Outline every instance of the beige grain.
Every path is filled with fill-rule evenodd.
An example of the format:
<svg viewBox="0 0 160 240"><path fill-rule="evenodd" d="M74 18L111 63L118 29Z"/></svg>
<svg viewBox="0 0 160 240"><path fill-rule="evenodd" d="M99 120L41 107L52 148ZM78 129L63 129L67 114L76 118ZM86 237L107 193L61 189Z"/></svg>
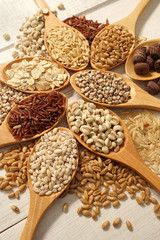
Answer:
<svg viewBox="0 0 160 240"><path fill-rule="evenodd" d="M107 219L106 221L102 223L102 229L107 229L109 227L110 223Z"/></svg>
<svg viewBox="0 0 160 240"><path fill-rule="evenodd" d="M62 211L65 212L69 211L68 210L68 203L64 203L62 207Z"/></svg>
<svg viewBox="0 0 160 240"><path fill-rule="evenodd" d="M144 202L142 198L138 196L135 197L135 198L138 204L143 204Z"/></svg>
<svg viewBox="0 0 160 240"><path fill-rule="evenodd" d="M126 225L129 231L130 229L130 232L133 228L131 223L128 219L126 222Z"/></svg>
<svg viewBox="0 0 160 240"><path fill-rule="evenodd" d="M20 212L20 210L16 205L12 205L11 208L14 212Z"/></svg>
<svg viewBox="0 0 160 240"><path fill-rule="evenodd" d="M156 203L158 204L154 205L154 209L153 207L154 212L158 212L158 211L160 208L160 204Z"/></svg>
<svg viewBox="0 0 160 240"><path fill-rule="evenodd" d="M119 218L116 218L113 222L113 226L116 227L121 223L121 218L117 217Z"/></svg>
<svg viewBox="0 0 160 240"><path fill-rule="evenodd" d="M83 207L81 205L77 210L77 214L81 214L83 210Z"/></svg>
<svg viewBox="0 0 160 240"><path fill-rule="evenodd" d="M91 216L91 212L87 210L82 210L82 214L87 217L90 217Z"/></svg>

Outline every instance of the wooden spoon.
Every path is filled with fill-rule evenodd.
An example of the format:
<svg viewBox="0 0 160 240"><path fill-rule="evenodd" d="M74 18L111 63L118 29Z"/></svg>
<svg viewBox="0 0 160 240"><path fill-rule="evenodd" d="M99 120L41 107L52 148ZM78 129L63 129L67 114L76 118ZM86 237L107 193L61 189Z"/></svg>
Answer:
<svg viewBox="0 0 160 240"><path fill-rule="evenodd" d="M24 60L30 61L33 60L34 57L27 57L23 58L20 58L9 62L3 63L0 64L0 81L5 84L14 89L22 92L31 93L38 93L42 92L46 93L52 90L52 89L45 91L39 91L37 90L33 91L20 89L13 86L9 84L8 83L9 78L6 74L6 71L10 69L12 64L14 63L18 63ZM67 76L66 80L62 86L61 84L61 86L54 89L56 91L57 91L65 87L69 84L70 76L70 75L66 69L61 66L61 65L57 63L59 68L60 68L64 71ZM49 62L54 63L53 60L45 59L46 58L37 57L40 58L42 60L51 61Z"/></svg>
<svg viewBox="0 0 160 240"><path fill-rule="evenodd" d="M141 0L134 10L126 17L116 22L109 25L104 28L96 35L91 45L91 54L92 52L92 44L94 44L94 41L96 41L96 36L98 36L99 37L104 30L111 26L121 25L122 26L126 27L130 34L131 33L135 38L135 26L138 18L142 12L145 7L151 0ZM125 61L125 59L129 56L126 56L122 61L117 64L113 66L110 66L107 70L114 68L121 64L121 63ZM98 69L92 61L92 58L91 60L91 65L94 69ZM135 40L130 50L130 51L134 48ZM93 52L94 54L94 51Z"/></svg>
<svg viewBox="0 0 160 240"><path fill-rule="evenodd" d="M160 73L157 72L152 70L152 72L151 70L148 74L142 75L138 75L134 70L134 65L132 60L134 52L138 49L139 49L145 45L149 45L148 46L155 44L153 43L159 43L160 45L160 39L151 39L153 40L146 41L140 44L135 48L133 50L130 54L125 64L125 69L126 73L130 78L141 81L146 81L155 79L160 77Z"/></svg>
<svg viewBox="0 0 160 240"><path fill-rule="evenodd" d="M99 70L100 71L103 73L106 73L115 74L116 77L122 77L125 82L131 87L130 94L131 92L131 98L125 103L115 105L103 103L100 103L92 100L87 97L81 92L79 87L76 84L75 79L77 75L79 72L76 73L71 76L70 82L74 90L80 95L88 101L92 102L99 105L107 107L126 108L143 108L156 110L160 111L160 99L156 98L149 94L138 86L132 81L128 78L124 76L114 72L109 71L105 71ZM92 69L88 70L81 71L84 72L92 71Z"/></svg>
<svg viewBox="0 0 160 240"><path fill-rule="evenodd" d="M75 31L79 32L81 34L79 31L68 25L58 19L50 10L45 2L45 0L35 0L35 1L40 8L44 9L48 9L49 13L44 15L45 19L45 27L44 40L46 48L48 52L53 59L64 67L73 71L78 71L83 69L86 68L89 62L89 58L88 57L88 61L85 66L75 68L71 67L69 67L60 62L53 58L52 54L49 49L49 46L47 42L47 37L49 32L55 28L59 26L65 26L65 27L73 29ZM89 42L88 44L88 50L89 48Z"/></svg>
<svg viewBox="0 0 160 240"><path fill-rule="evenodd" d="M31 240L34 234L36 228L39 222L43 215L49 207L65 190L69 185L73 178L76 172L78 165L78 156L76 160L76 165L75 169L72 174L71 179L60 192L54 193L48 196L41 196L33 191L33 189L31 177L29 173L30 165L30 158L34 151L36 146L41 140L39 140L36 144L32 150L30 154L28 163L27 164L28 185L30 193L30 205L29 212L26 223L25 224L20 240ZM66 128L60 127L57 130L70 132L70 130ZM77 149L78 151L78 146Z"/></svg>
<svg viewBox="0 0 160 240"><path fill-rule="evenodd" d="M140 175L154 187L156 191L160 194L160 178L153 172L152 172L142 160L134 145L133 141L130 135L127 127L121 119L120 117L115 114L115 113L108 109L111 114L119 118L120 122L121 127L122 126L125 138L123 145L121 146L119 151L117 152L112 151L108 154L97 152L93 150L81 139L79 134L73 132L68 118L68 114L69 110L67 110L67 120L68 124L76 139L86 148L92 152L106 158L112 159L127 166L132 169ZM106 108L101 106L101 107L97 105L97 108L107 109ZM70 104L68 108L73 106L72 105L76 102L74 102Z"/></svg>
<svg viewBox="0 0 160 240"><path fill-rule="evenodd" d="M13 144L15 144L27 141L38 138L44 134L49 131L59 123L65 114L67 107L67 98L64 94L60 93L65 99L65 103L64 110L62 114L59 118L57 122L56 122L48 129L44 131L39 134L37 134L30 138L23 138L19 140L15 138L14 137L11 133L9 129L8 123L8 119L10 115L10 111L8 114L0 127L0 148L3 147ZM10 110L12 111L17 107L16 103L13 108ZM26 99L25 97L23 100ZM27 97L28 98L31 96Z"/></svg>

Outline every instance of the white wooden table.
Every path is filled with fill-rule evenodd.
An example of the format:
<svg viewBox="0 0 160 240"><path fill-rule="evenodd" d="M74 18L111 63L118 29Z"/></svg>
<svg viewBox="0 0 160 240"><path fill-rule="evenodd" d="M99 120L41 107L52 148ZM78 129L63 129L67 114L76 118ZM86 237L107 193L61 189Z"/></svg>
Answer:
<svg viewBox="0 0 160 240"><path fill-rule="evenodd" d="M112 208L102 209L101 214L96 222L83 216L78 216L76 212L80 202L75 195L67 195L65 198L57 200L48 210L38 226L34 236L34 240L70 240L74 239L79 240L102 240L106 239L123 240L160 240L160 221L153 212L153 204L143 207L137 204L136 201L129 198L125 201L121 201L121 205L118 209ZM75 14L79 16L85 14L88 19L97 20L104 23L107 17L110 23L114 22L128 15L134 8L140 0L87 0L62 0L66 9L62 11L58 11L58 16L62 20ZM37 10L37 6L33 0L0 0L0 63L7 61L12 60L11 53L13 49L13 45L16 40L16 35L20 26L23 21L25 16L31 16ZM19 240L26 220L29 207L29 192L27 189L21 196L20 200L7 199L7 193L0 191L0 240ZM149 39L160 38L160 0L151 0L150 4L146 7L139 19L136 26L136 35L145 36ZM123 222L120 228L116 229L111 225L107 231L102 230L101 225L107 218L111 223L117 217L121 217ZM79 98L80 98L73 90L70 86L61 91L66 94L70 103ZM134 228L133 233L127 230L125 222L128 218L131 221ZM56 7L59 1L50 0L46 1L51 9ZM113 71L121 74L125 74L124 67L124 63ZM69 204L69 210L66 214L62 212L62 206L65 201ZM11 39L9 42L5 41L2 36L4 32L10 33ZM10 208L11 205L17 205L20 209L20 213L16 214ZM152 196L157 198L160 203L160 196L152 189ZM64 118L59 125L64 126L68 126ZM136 83L144 89L146 83ZM3 174L1 170L0 174Z"/></svg>

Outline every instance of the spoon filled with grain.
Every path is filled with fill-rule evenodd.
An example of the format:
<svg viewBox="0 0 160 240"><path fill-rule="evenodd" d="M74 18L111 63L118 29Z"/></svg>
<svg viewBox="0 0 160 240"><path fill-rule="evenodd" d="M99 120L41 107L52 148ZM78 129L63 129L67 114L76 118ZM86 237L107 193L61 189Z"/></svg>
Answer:
<svg viewBox="0 0 160 240"><path fill-rule="evenodd" d="M56 91L51 91L48 93L39 93L31 95L16 103L8 114L0 127L0 147L8 146L9 145L18 143L31 140L37 138L41 136L45 133L49 131L59 123L63 117L65 113L67 105L67 97L63 94Z"/></svg>
<svg viewBox="0 0 160 240"><path fill-rule="evenodd" d="M48 208L66 189L72 180L76 172L78 165L78 148L76 140L70 130L66 128L60 127L59 128L55 128L51 131L43 135L33 148L31 153L29 157L28 166L27 164L28 183L30 194L30 205L28 217L20 239L23 240L31 240L38 224L43 215Z"/></svg>
<svg viewBox="0 0 160 240"><path fill-rule="evenodd" d="M27 57L23 58L20 58L9 62L3 63L0 64L0 81L5 84L19 91L29 93L33 93L48 92L54 89L55 90L59 90L65 87L69 84L70 76L66 69L64 68L59 64L51 60L39 57Z"/></svg>
<svg viewBox="0 0 160 240"><path fill-rule="evenodd" d="M84 70L73 74L70 79L70 82L74 90L80 95L87 100L99 105L107 107L130 108L143 108L156 110L160 111L160 100L157 98L149 94L141 88L128 78L123 75L113 72L109 71L95 70L91 69L89 70Z"/></svg>
<svg viewBox="0 0 160 240"><path fill-rule="evenodd" d="M44 14L45 20L45 27L44 40L46 48L48 52L53 59L64 67L71 70L76 71L84 69L88 64L89 62L89 44L85 37L77 30L66 24L58 19L49 9L44 0L34 0L37 4L42 10Z"/></svg>
<svg viewBox="0 0 160 240"><path fill-rule="evenodd" d="M141 13L145 7L150 1L151 0L141 0L134 10L126 17L112 24L111 24L100 31L95 37L92 43L91 48L91 60L90 58L91 65L94 69L98 69L109 70L116 67L125 61L125 60L134 47L135 41L135 28L136 22Z"/></svg>
<svg viewBox="0 0 160 240"><path fill-rule="evenodd" d="M123 122L120 117L110 110L104 107L96 105L90 102L85 102L81 99L76 102L71 103L68 108L67 113L67 121L70 128L76 138L84 147L97 154L106 158L112 159L129 167L140 175L154 187L156 191L160 194L160 178L145 165L135 147L132 139L130 135L127 126Z"/></svg>

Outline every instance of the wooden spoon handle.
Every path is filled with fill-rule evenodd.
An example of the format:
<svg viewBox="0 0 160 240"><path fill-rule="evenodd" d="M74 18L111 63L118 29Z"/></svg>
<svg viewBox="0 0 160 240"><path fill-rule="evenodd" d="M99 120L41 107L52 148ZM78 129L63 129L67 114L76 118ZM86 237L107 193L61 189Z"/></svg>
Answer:
<svg viewBox="0 0 160 240"><path fill-rule="evenodd" d="M1 63L0 66L0 81L4 82L4 79L3 81L4 77L3 79L3 73L4 67L9 63Z"/></svg>
<svg viewBox="0 0 160 240"><path fill-rule="evenodd" d="M151 0L141 0L139 3L131 13L126 17L119 21L123 24L123 20L124 21L124 25L126 25L133 29L134 30L136 22L138 18L142 12L143 10Z"/></svg>
<svg viewBox="0 0 160 240"><path fill-rule="evenodd" d="M39 7L43 9L43 8L47 8L49 12L49 13L44 15L45 21L45 42L47 50L49 51L47 42L46 41L46 36L50 30L51 30L55 27L60 26L66 26L68 25L64 23L59 20L51 11L45 2L45 0L35 0L35 1Z"/></svg>
<svg viewBox="0 0 160 240"><path fill-rule="evenodd" d="M35 0L36 4L40 7L38 8L43 8L41 9L46 8L50 11L50 10L48 6L45 1L46 0Z"/></svg>
<svg viewBox="0 0 160 240"><path fill-rule="evenodd" d="M40 220L45 212L53 201L53 198L41 196L43 197L41 197L37 194L31 191L30 194L30 205L29 212L24 228L20 238L20 240L30 240L32 239L36 228Z"/></svg>
<svg viewBox="0 0 160 240"><path fill-rule="evenodd" d="M159 177L151 170L149 168L142 160L134 145L131 144L129 145L116 155L115 156L115 160L119 161L119 162L123 163L143 177L146 181L148 181L151 186L160 194L160 177Z"/></svg>
<svg viewBox="0 0 160 240"><path fill-rule="evenodd" d="M133 104L133 106L137 108L142 108L140 107L148 109L156 110L160 111L160 99L157 98L151 95L145 91L140 88L141 87L136 86L135 92L134 95L135 93Z"/></svg>
<svg viewBox="0 0 160 240"><path fill-rule="evenodd" d="M0 127L0 148L3 147L7 146L8 145L13 144L17 142L16 140L12 135L8 129L6 124L4 124L4 121L3 123Z"/></svg>

